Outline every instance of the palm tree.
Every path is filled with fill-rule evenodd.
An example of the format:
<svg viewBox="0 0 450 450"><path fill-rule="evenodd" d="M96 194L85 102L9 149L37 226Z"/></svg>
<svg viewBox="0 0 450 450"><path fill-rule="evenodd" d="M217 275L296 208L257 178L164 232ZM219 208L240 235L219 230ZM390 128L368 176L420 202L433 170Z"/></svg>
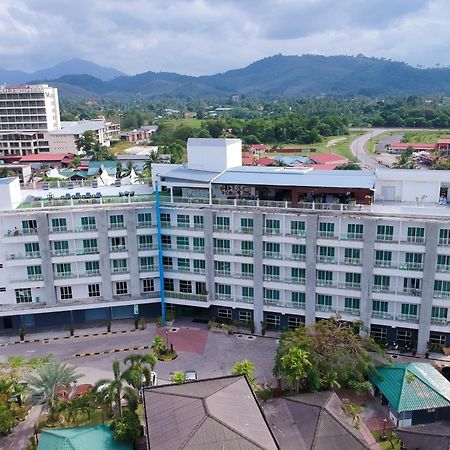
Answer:
<svg viewBox="0 0 450 450"><path fill-rule="evenodd" d="M139 390L142 384L142 379L144 378L146 387L147 386L151 385L151 371L156 367L157 359L151 352L146 354L134 354L127 356L124 360L124 364L129 367L123 372L123 377L134 389Z"/></svg>
<svg viewBox="0 0 450 450"><path fill-rule="evenodd" d="M148 159L144 162L143 171L144 172L150 177L151 176L152 168L152 164L161 162L161 159L159 151L155 151L150 153Z"/></svg>
<svg viewBox="0 0 450 450"><path fill-rule="evenodd" d="M409 152L404 152L406 153L402 153L397 161L393 166L394 168L401 169L414 169L415 167L415 162L412 160L411 155Z"/></svg>
<svg viewBox="0 0 450 450"><path fill-rule="evenodd" d="M82 376L76 372L74 367L70 366L65 363L53 361L38 369L36 375L30 375L27 380L32 389L36 392L42 394L48 405L50 414L54 413L57 398L56 397L57 389L61 388L65 388L69 385L75 382Z"/></svg>
<svg viewBox="0 0 450 450"><path fill-rule="evenodd" d="M15 174L12 170L5 167L0 167L0 178L4 178L8 177L15 176Z"/></svg>
<svg viewBox="0 0 450 450"><path fill-rule="evenodd" d="M129 386L125 386L123 390L123 397L126 401L128 406L128 409L135 412L137 409L139 401L139 397L137 392L133 387Z"/></svg>
<svg viewBox="0 0 450 450"><path fill-rule="evenodd" d="M125 176L129 176L133 170L136 172L136 164L132 161L128 161L126 165Z"/></svg>
<svg viewBox="0 0 450 450"><path fill-rule="evenodd" d="M120 416L122 411L121 406L122 393L124 386L124 379L120 367L120 363L118 360L114 360L112 364L113 374L113 379L102 379L97 382L94 387L94 392L105 391L104 398L109 400L110 404L114 402L116 406L118 416Z"/></svg>

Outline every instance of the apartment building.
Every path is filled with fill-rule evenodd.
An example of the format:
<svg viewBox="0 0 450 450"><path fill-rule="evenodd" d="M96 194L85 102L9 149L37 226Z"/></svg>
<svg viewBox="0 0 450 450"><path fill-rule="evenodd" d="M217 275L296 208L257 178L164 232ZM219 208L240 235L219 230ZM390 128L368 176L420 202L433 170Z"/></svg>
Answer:
<svg viewBox="0 0 450 450"><path fill-rule="evenodd" d="M217 317L254 323L258 332L262 325L279 329L295 327L337 314L347 321L361 321L362 328L380 340L425 352L428 342L450 345L449 313L450 287L450 208L440 202L449 176L447 171L402 171L382 170L375 173L358 171L314 171L307 169L245 167L239 166L240 142L233 140L189 140L188 165L169 167L155 175L160 191L158 204L148 185L137 186L134 197L119 196L121 188L105 187L99 198L82 197L89 188L79 188L81 198L63 200L58 189L50 189L54 199L46 199L47 192L36 192L32 198L19 190L17 179L6 179L0 187L4 191L0 224L2 234L0 260L0 328L77 322L145 314L159 314L163 289L166 303L180 314L209 318Z"/></svg>

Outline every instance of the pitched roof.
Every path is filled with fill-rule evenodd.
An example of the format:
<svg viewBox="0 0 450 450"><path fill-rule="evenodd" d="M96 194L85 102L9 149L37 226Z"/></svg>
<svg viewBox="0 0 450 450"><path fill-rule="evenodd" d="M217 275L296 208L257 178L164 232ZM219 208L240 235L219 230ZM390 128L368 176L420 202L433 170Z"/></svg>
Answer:
<svg viewBox="0 0 450 450"><path fill-rule="evenodd" d="M266 402L264 410L280 446L284 450L336 450L340 449L353 450L366 450L370 448L359 431L354 429L351 423L351 419L342 411L342 403L334 392L322 392L313 394L303 394L291 397L278 398Z"/></svg>
<svg viewBox="0 0 450 450"><path fill-rule="evenodd" d="M413 363L409 363L378 367L370 376L371 381L376 385L381 392L389 401L392 406L397 412L429 409L446 407L450 407L450 382L431 365L427 363Z"/></svg>
<svg viewBox="0 0 450 450"><path fill-rule="evenodd" d="M347 158L341 156L333 153L332 152L328 152L324 153L311 155L308 157L318 164L323 164L332 163L336 162L347 161Z"/></svg>
<svg viewBox="0 0 450 450"><path fill-rule="evenodd" d="M69 153L68 154L64 153L38 153L40 154L35 154L27 155L23 156L20 160L20 162L37 162L58 161L62 161L65 159L71 160L73 159L73 155Z"/></svg>
<svg viewBox="0 0 450 450"><path fill-rule="evenodd" d="M434 423L432 424L427 424L414 426L403 429L404 428L397 429L396 432L400 439L407 448L412 448L420 450L426 450L430 449L437 450L450 450L450 429L447 424Z"/></svg>
<svg viewBox="0 0 450 450"><path fill-rule="evenodd" d="M96 426L74 428L45 430L41 434L39 440L38 450L84 450L88 449L103 450L131 450L131 444L122 443L118 443L114 441L112 432L107 425L100 425Z"/></svg>
<svg viewBox="0 0 450 450"><path fill-rule="evenodd" d="M190 449L194 450L229 449L255 450L260 449L274 450L278 447L247 381L242 375L225 377L198 381L179 385L174 384L144 389L145 405L145 415L152 450Z"/></svg>

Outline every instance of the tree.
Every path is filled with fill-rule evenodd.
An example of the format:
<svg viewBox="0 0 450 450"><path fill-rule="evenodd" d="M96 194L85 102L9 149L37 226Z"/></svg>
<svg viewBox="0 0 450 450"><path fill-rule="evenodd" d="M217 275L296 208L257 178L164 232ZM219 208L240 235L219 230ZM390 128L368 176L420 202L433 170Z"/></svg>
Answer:
<svg viewBox="0 0 450 450"><path fill-rule="evenodd" d="M336 167L335 170L361 170L361 168L359 164L354 162L350 162L346 163Z"/></svg>
<svg viewBox="0 0 450 450"><path fill-rule="evenodd" d="M122 397L122 393L124 385L124 379L121 372L120 367L120 363L118 360L114 360L112 364L113 374L113 379L102 379L97 382L94 387L94 392L105 391L105 401L107 398L111 405L114 402L116 406L117 414L119 417L122 413L122 407L121 403Z"/></svg>
<svg viewBox="0 0 450 450"><path fill-rule="evenodd" d="M95 136L93 131L89 130L87 131L86 131L80 135L75 139L75 144L78 151L83 153L88 154L92 151L95 141Z"/></svg>
<svg viewBox="0 0 450 450"><path fill-rule="evenodd" d="M256 379L254 374L256 369L254 363L246 359L243 360L235 363L232 368L232 375L245 375L251 386L254 387L256 382Z"/></svg>
<svg viewBox="0 0 450 450"><path fill-rule="evenodd" d="M176 384L182 384L186 382L186 376L185 372L181 371L177 371L171 375L170 381L171 381Z"/></svg>
<svg viewBox="0 0 450 450"><path fill-rule="evenodd" d="M8 402L0 401L0 435L3 435L9 432L10 429L14 426L16 421L15 418L15 414L12 410L7 403Z"/></svg>
<svg viewBox="0 0 450 450"><path fill-rule="evenodd" d="M113 433L114 439L120 441L133 441L140 435L141 427L139 418L135 411L126 410L121 417L116 420L113 425L114 430Z"/></svg>
<svg viewBox="0 0 450 450"><path fill-rule="evenodd" d="M308 372L308 368L311 364L308 359L309 353L297 347L292 347L280 358L280 375L285 378L290 386L293 387L295 392L298 393L300 388L300 383L304 381L307 377Z"/></svg>
<svg viewBox="0 0 450 450"><path fill-rule="evenodd" d="M126 165L125 174L125 176L129 176L130 175L132 171L136 171L136 164L132 161L128 161Z"/></svg>
<svg viewBox="0 0 450 450"><path fill-rule="evenodd" d="M157 355L164 353L166 350L166 345L163 338L160 336L156 335L153 340L153 341L152 345L155 353Z"/></svg>
<svg viewBox="0 0 450 450"><path fill-rule="evenodd" d="M15 172L10 169L9 169L5 167L0 167L0 178L3 178L15 176Z"/></svg>
<svg viewBox="0 0 450 450"><path fill-rule="evenodd" d="M37 393L42 394L48 405L50 414L54 412L56 404L56 398L57 390L61 388L65 388L78 380L82 376L76 372L74 367L70 366L65 363L52 361L38 369L36 375L30 375L27 380L32 389Z"/></svg>
<svg viewBox="0 0 450 450"><path fill-rule="evenodd" d="M401 154L396 162L397 163L394 163L393 167L399 169L414 169L416 166L411 156L411 152L407 150L407 151Z"/></svg>
<svg viewBox="0 0 450 450"><path fill-rule="evenodd" d="M157 358L151 353L146 354L135 354L127 356L124 360L124 364L129 367L124 371L123 376L126 381L133 387L138 390L141 387L143 379L146 386L151 386L151 371L153 371L157 362Z"/></svg>

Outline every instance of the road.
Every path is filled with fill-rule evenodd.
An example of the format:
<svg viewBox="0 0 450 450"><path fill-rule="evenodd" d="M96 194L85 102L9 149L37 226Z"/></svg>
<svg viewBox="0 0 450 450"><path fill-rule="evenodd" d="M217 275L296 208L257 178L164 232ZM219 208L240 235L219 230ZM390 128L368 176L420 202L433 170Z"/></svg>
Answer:
<svg viewBox="0 0 450 450"><path fill-rule="evenodd" d="M354 140L350 145L350 149L353 155L359 160L362 165L371 169L386 168L386 167L378 162L367 152L365 147L372 137L373 138L387 131L387 129L371 129L368 133L361 136Z"/></svg>

